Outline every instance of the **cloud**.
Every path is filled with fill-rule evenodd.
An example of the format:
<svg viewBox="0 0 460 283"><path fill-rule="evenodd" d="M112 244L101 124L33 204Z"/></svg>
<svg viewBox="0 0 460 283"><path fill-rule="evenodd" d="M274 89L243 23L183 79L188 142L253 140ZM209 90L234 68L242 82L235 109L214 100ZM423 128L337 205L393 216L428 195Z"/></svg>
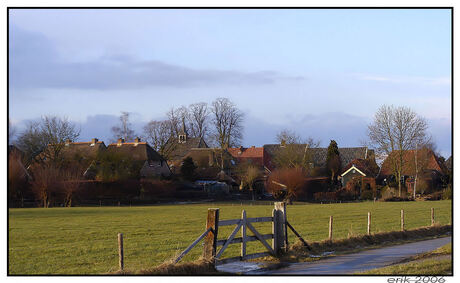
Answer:
<svg viewBox="0 0 460 283"><path fill-rule="evenodd" d="M407 76L386 76L370 74L355 74L352 76L360 80L372 81L383 82L395 83L400 84L419 84L437 86L451 86L451 77L429 77Z"/></svg>
<svg viewBox="0 0 460 283"><path fill-rule="evenodd" d="M285 76L273 71L243 72L228 70L217 70L213 69L201 70L170 64L156 60L145 61L124 55L106 56L87 62L70 62L60 58L54 43L42 34L24 30L12 24L10 32L10 83L12 87L23 88L60 88L83 89L137 89L147 87L190 87L206 85L267 84L272 84L280 80L291 80L296 81L303 80L303 77L293 77Z"/></svg>

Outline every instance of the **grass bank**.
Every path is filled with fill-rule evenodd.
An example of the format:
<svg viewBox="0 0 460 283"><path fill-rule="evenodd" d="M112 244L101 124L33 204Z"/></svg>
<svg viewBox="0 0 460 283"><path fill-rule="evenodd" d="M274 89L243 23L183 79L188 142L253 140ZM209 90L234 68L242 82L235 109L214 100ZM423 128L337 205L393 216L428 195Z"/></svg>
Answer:
<svg viewBox="0 0 460 283"><path fill-rule="evenodd" d="M395 275L452 275L452 244L450 243L433 251L412 257L404 260L398 264L392 265L385 267L371 270L357 274L364 275L388 275L386 276Z"/></svg>
<svg viewBox="0 0 460 283"><path fill-rule="evenodd" d="M270 216L273 208L272 204L257 205L229 203L166 205L137 207L92 207L9 209L8 270L9 274L104 274L118 270L117 233L124 233L125 265L126 270L147 270L153 266L158 266L183 250L203 232L208 208L220 207L220 219L241 218L241 210L246 209L248 217ZM373 233L385 232L399 230L400 209L405 209L407 230L430 225L430 208L435 207L437 222L442 225L449 224L451 220L451 201L435 201L431 202L399 202L395 203L375 202L332 204L299 204L288 206L288 220L308 242L320 242L328 237L328 223L330 214L334 216L334 239L338 240L365 234L367 227L367 211L372 213ZM184 258L182 262L190 262L198 259L202 252L200 244ZM238 256L240 247L236 245L230 245L223 257ZM263 251L263 246L257 242L249 242L248 253ZM271 224L261 223L255 226L262 234L271 233ZM219 239L227 238L233 227L227 226L219 230ZM292 243L294 234L288 234Z"/></svg>

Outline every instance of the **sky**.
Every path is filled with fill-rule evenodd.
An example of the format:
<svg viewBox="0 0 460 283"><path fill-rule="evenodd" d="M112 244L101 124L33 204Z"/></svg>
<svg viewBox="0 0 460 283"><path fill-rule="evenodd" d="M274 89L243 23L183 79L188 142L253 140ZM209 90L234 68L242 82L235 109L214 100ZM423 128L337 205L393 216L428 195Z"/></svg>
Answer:
<svg viewBox="0 0 460 283"><path fill-rule="evenodd" d="M448 158L451 154L451 11L447 9L245 9L174 9L127 9L123 10L79 9L71 10L23 9L9 11L9 120L21 131L26 123L47 114L67 117L81 128L80 141L96 137L107 142L112 136L110 128L117 124L121 111L130 112L133 126L140 135L147 121L164 119L169 108L200 102L211 102L219 97L227 97L245 113L243 146L276 143L276 134L283 129L294 130L302 136L316 138L325 148L333 138L340 147L360 146L366 139L366 129L378 108L384 104L409 107L426 119L439 152Z"/></svg>

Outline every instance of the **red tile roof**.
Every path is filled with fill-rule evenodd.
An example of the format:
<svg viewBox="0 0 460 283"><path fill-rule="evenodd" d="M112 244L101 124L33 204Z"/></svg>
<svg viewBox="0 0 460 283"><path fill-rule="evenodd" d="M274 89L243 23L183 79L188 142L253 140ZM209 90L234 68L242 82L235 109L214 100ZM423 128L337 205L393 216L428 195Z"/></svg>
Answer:
<svg viewBox="0 0 460 283"><path fill-rule="evenodd" d="M432 150L427 150L419 149L417 152L419 170L434 170L443 173L442 167L440 165L435 155ZM405 175L415 176L415 150L408 150L404 152L403 159L403 163L402 174ZM387 176L393 174L393 170L391 162L392 158L398 158L399 151L393 151L385 160L382 165L380 176Z"/></svg>
<svg viewBox="0 0 460 283"><path fill-rule="evenodd" d="M262 147L257 147L253 146L249 148L240 147L238 148L229 148L228 150L230 154L240 162L247 162L249 161L260 166L267 166L268 162L268 156L264 148Z"/></svg>

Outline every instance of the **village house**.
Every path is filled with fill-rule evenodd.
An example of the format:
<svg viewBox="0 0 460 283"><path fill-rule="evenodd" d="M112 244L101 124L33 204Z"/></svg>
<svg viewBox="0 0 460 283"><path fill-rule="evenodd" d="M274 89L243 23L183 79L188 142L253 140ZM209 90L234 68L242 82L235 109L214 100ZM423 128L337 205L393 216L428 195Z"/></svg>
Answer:
<svg viewBox="0 0 460 283"><path fill-rule="evenodd" d="M177 137L171 137L165 146L165 157L172 172L175 173L179 173L182 162L185 157L192 149L199 148L209 148L205 141L202 137L190 137L186 130L185 124L183 124L182 128Z"/></svg>
<svg viewBox="0 0 460 283"><path fill-rule="evenodd" d="M339 177L341 181L342 187L346 188L349 190L353 190L357 189L357 194L361 194L362 189L368 189L375 190L376 181L376 177L379 171L378 165L370 159L354 159L343 168L342 172ZM350 187L349 184L354 184Z"/></svg>
<svg viewBox="0 0 460 283"><path fill-rule="evenodd" d="M35 162L30 165L28 169L31 169L41 163L46 163L53 162L61 166L67 166L81 169L84 176L88 178L88 168L92 166L100 153L105 151L106 149L104 142L100 141L96 138L94 138L88 142L74 142L69 139L62 143L58 144L50 144L38 155L34 158Z"/></svg>
<svg viewBox="0 0 460 283"><path fill-rule="evenodd" d="M217 148L191 148L184 158L192 158L193 161L196 167L195 173L197 179L202 180L213 180L225 182L229 184L235 184L235 180L230 176L237 163L229 153L228 151Z"/></svg>
<svg viewBox="0 0 460 283"><path fill-rule="evenodd" d="M375 163L375 155L374 150L370 149L366 147L343 147L339 148L339 152L341 163L341 168L345 168L352 160L359 159L369 160L371 163ZM306 156L308 161L311 168L326 168L327 148L311 148L306 144L292 144L288 146L296 147L295 148L298 153ZM282 150L287 147L286 145L280 144L267 144L263 146L268 155L268 164L269 168L275 168L276 166L273 161L274 157L277 153L277 151Z"/></svg>
<svg viewBox="0 0 460 283"><path fill-rule="evenodd" d="M239 163L243 163L252 164L257 166L265 170L270 171L270 158L264 147L258 147L252 146L248 148L243 148L245 147L241 146L237 148L229 148L228 151Z"/></svg>
<svg viewBox="0 0 460 283"><path fill-rule="evenodd" d="M417 150L410 150L404 151L402 158L402 171L401 169L402 182L407 186L408 193L412 193L416 175L418 180L417 191L429 192L434 190L441 185L443 176L447 173L447 169L444 163L440 162L440 161L431 149L424 148ZM399 151L392 151L384 161L377 179L379 183L387 184L395 180L394 172L394 164L399 164Z"/></svg>
<svg viewBox="0 0 460 283"><path fill-rule="evenodd" d="M119 138L117 142L108 145L107 150L108 153L114 153L129 157L133 162L139 163L140 171L139 173L141 178L155 177L162 176L167 176L171 175L171 171L165 159L152 148L149 144L145 142L141 142L141 138L137 138L132 142L125 142L123 138Z"/></svg>

